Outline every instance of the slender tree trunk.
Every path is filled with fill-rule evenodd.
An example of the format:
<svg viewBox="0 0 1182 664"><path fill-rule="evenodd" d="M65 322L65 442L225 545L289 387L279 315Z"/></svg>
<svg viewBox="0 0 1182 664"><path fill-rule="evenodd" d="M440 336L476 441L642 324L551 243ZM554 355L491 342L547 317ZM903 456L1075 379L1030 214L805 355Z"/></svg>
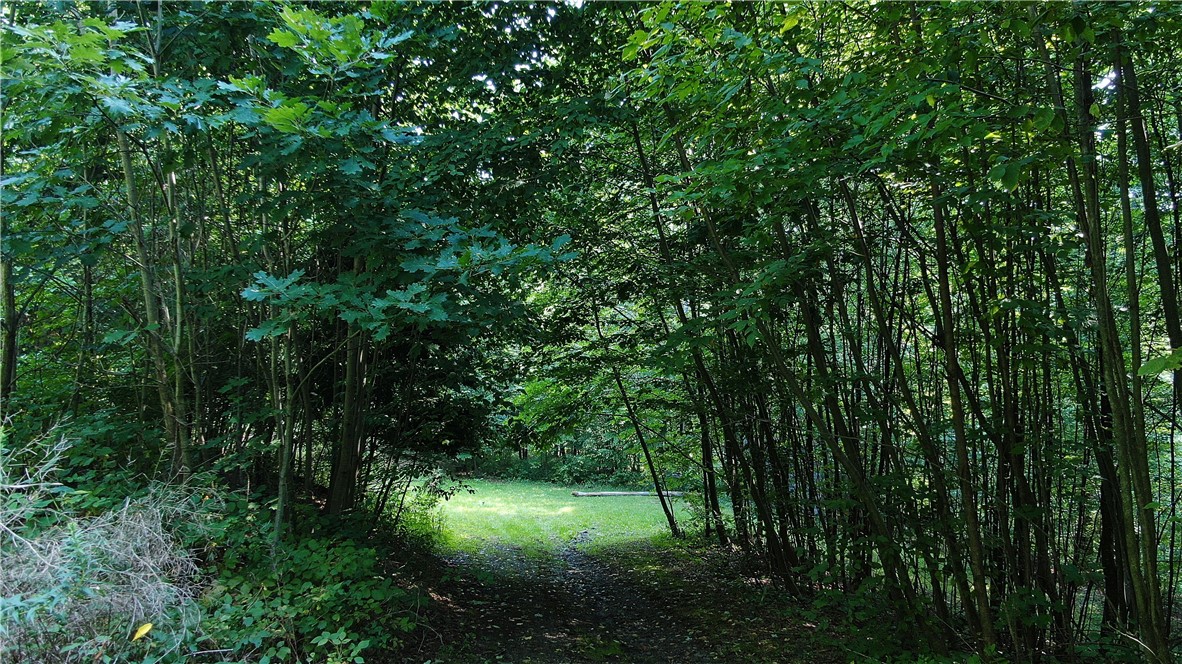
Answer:
<svg viewBox="0 0 1182 664"><path fill-rule="evenodd" d="M9 414L9 405L16 386L18 353L19 325L16 305L15 286L13 279L13 258L11 252L2 244L10 231L4 214L0 214L0 311L2 315L0 322L0 425ZM7 175L7 149L0 139L0 177Z"/></svg>
<svg viewBox="0 0 1182 664"><path fill-rule="evenodd" d="M173 472L182 476L188 474L190 467L186 428L179 418L168 365L167 350L162 337L168 333L164 327L156 294L157 286L145 231L140 212L139 194L136 181L129 140L122 128L116 128L117 141L124 177L128 212L136 248L136 257L139 269L142 301L146 323L144 336L154 374L167 436L172 448Z"/></svg>
<svg viewBox="0 0 1182 664"><path fill-rule="evenodd" d="M642 450L654 487L673 537L680 538L682 534L676 520L671 504L666 498L663 483L654 463L641 421L632 401L629 397L618 367L612 364L611 371L627 413ZM601 342L605 341L599 316L597 305L592 303L592 312L598 338Z"/></svg>
<svg viewBox="0 0 1182 664"><path fill-rule="evenodd" d="M0 256L0 298L2 302L3 320L0 324L2 331L0 338L0 424L9 413L9 405L16 386L18 354L19 324L13 279L11 252L4 251ZM0 227L0 236L5 231Z"/></svg>
<svg viewBox="0 0 1182 664"><path fill-rule="evenodd" d="M1153 172L1153 164L1140 97L1135 68L1131 58L1124 52L1123 47L1118 47L1117 56L1120 74L1118 78L1119 91L1132 131L1137 161L1137 170L1143 202L1143 219L1151 242L1160 290L1163 315L1171 348L1182 348L1182 322L1179 317L1178 302L1179 294L1172 263L1162 225ZM1175 369L1173 385L1176 401L1182 393L1182 369Z"/></svg>
<svg viewBox="0 0 1182 664"><path fill-rule="evenodd" d="M69 406L70 413L78 416L82 401L82 394L85 389L94 348L95 337L94 328L94 297L93 290L94 282L93 271L90 265L83 265L80 301L81 310L80 314L81 342L75 369L74 383Z"/></svg>
<svg viewBox="0 0 1182 664"><path fill-rule="evenodd" d="M1172 661L1160 599L1159 581L1156 574L1157 538L1149 479L1147 453L1143 440L1137 439L1126 381L1125 361L1121 339L1116 324L1107 282L1108 273L1097 180L1093 129L1090 114L1092 78L1082 58L1075 66L1076 108L1079 120L1079 142L1084 159L1083 175L1087 226L1085 232L1092 273L1092 285L1099 321L1099 337L1104 364L1102 373L1113 414L1113 426L1119 462L1121 504L1126 527L1125 540L1141 645L1147 657L1156 662Z"/></svg>
<svg viewBox="0 0 1182 664"><path fill-rule="evenodd" d="M311 371L305 366L301 374L300 393L302 405L303 424L301 428L302 449L303 453L303 490L306 496L311 496L315 484L314 477L314 438ZM305 352L311 352L310 343Z"/></svg>
<svg viewBox="0 0 1182 664"><path fill-rule="evenodd" d="M716 535L720 546L725 546L729 543L719 501L718 494L714 447L711 433L710 420L705 407L702 394L692 385L687 372L682 377L684 387L693 405L700 431L701 445L701 458L703 473L704 507L707 513L705 532L706 537Z"/></svg>
<svg viewBox="0 0 1182 664"><path fill-rule="evenodd" d="M897 385L913 421L913 426L935 490L935 519L948 552L948 564L956 587L966 599L972 596L965 570L959 538L953 527L952 501L945 476L945 464L907 377L901 352L891 333L871 260L871 249L865 235L854 198L848 187L842 183L842 191L858 242L863 263L867 295L872 313L879 327L880 338L884 341L887 358L892 363L898 379ZM966 610L971 624L979 624L976 605L967 601ZM890 201L884 201L888 210Z"/></svg>
<svg viewBox="0 0 1182 664"><path fill-rule="evenodd" d="M282 357L282 379L278 374L278 363L273 363L272 382L272 391L276 398L274 406L280 420L277 424L280 446L278 463L277 496L273 528L272 549L276 548L283 538L290 499L290 471L292 463L294 440L296 398L294 380L296 375L292 354L292 338L295 332L290 330L280 339L276 339L271 352Z"/></svg>
<svg viewBox="0 0 1182 664"><path fill-rule="evenodd" d="M977 628L986 649L997 645L986 583L983 546L977 508L976 489L971 476L963 405L961 400L959 376L960 372L955 333L955 322L952 306L946 226L940 188L932 181L932 207L936 238L936 253L941 321L941 328L938 332L942 340L945 354L947 389L951 408L957 460L957 475L961 491L973 582L972 595L978 618Z"/></svg>
<svg viewBox="0 0 1182 664"><path fill-rule="evenodd" d="M1134 63L1121 44L1117 46L1118 83L1123 115L1130 121L1137 160L1137 170L1143 201L1143 219L1152 245L1166 330L1171 349L1182 349L1182 322L1179 317L1178 286L1161 221L1146 125ZM1157 570L1157 535L1152 480L1149 471L1140 379L1137 371L1140 367L1139 330L1134 330L1133 389L1134 442L1135 446L1133 476L1139 524L1146 537L1143 546L1145 550L1149 618L1160 640L1158 648L1168 647L1170 625L1164 614ZM1173 370L1171 414L1176 414L1182 405L1182 367ZM1120 166L1127 169L1127 161L1122 154ZM1126 250L1132 261L1133 249L1129 246ZM1127 175L1122 178L1122 186L1127 187ZM1175 246L1175 252L1182 252L1182 247Z"/></svg>

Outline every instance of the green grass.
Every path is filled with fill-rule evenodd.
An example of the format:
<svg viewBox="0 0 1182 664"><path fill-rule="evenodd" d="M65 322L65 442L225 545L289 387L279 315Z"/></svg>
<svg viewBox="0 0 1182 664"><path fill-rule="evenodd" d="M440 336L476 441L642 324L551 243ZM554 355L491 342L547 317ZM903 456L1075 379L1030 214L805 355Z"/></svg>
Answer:
<svg viewBox="0 0 1182 664"><path fill-rule="evenodd" d="M532 553L544 553L562 546L586 531L586 547L590 550L630 541L656 539L669 535L667 522L656 497L572 497L571 488L536 482L471 480L464 483L474 492L462 491L441 504L443 515L443 542L445 547L459 551L479 551L489 544L517 547ZM679 525L688 521L689 513L683 501L673 498ZM579 490L613 490L610 486Z"/></svg>

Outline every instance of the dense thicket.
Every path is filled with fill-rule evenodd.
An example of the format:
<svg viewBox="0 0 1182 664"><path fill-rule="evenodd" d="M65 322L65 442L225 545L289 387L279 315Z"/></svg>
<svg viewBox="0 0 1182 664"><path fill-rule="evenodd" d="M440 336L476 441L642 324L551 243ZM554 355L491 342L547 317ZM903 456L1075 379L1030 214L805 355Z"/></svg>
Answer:
<svg viewBox="0 0 1182 664"><path fill-rule="evenodd" d="M1179 147L1182 142L1182 9L1172 3L743 4L261 4L100 2L6 6L4 46L3 410L17 437L68 417L81 444L74 463L160 474L216 469L233 484L267 486L276 496L273 537L281 539L290 486L326 486L329 513L396 511L401 486L430 463L495 440L519 450L555 446L583 452L621 444L659 486L679 472L700 485L707 535L757 553L787 592L806 596L838 589L874 598L916 648L974 648L1022 659L1130 653L1168 662L1179 585L1178 494L1182 354Z"/></svg>

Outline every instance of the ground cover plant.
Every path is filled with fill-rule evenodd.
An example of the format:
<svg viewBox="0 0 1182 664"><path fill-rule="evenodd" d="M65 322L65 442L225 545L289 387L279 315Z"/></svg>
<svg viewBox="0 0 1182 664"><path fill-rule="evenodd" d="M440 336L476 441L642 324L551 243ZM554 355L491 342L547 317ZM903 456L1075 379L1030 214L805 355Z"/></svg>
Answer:
<svg viewBox="0 0 1182 664"><path fill-rule="evenodd" d="M175 661L274 662L300 661L355 662L365 654L389 657L417 625L426 599L413 589L413 580L384 564L396 540L367 538L365 529L332 529L331 534L316 534L330 525L309 505L301 505L301 526L285 547L277 549L269 536L273 511L260 504L269 497L228 491L208 476L193 476L184 484L147 483L123 497L105 496L76 488L90 470L70 467L70 452L79 446L62 426L44 438L19 442L5 435L0 444L0 658L34 662L171 662ZM123 477L122 482L135 488L135 478ZM398 556L407 557L407 546L398 546Z"/></svg>

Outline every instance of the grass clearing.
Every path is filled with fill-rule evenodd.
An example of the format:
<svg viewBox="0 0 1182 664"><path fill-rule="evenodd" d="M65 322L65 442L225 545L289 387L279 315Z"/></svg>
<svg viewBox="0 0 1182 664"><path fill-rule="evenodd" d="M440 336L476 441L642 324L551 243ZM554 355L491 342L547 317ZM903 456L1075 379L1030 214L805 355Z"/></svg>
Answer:
<svg viewBox="0 0 1182 664"><path fill-rule="evenodd" d="M458 551L478 552L489 544L518 547L528 553L542 554L554 550L586 531L585 550L589 551L630 541L659 539L668 536L668 526L657 497L573 497L571 488L538 482L470 480L465 483L473 492L461 491L441 504L443 520L443 542L445 547ZM672 498L679 523L687 522L691 513L683 500ZM618 490L611 487L594 487L586 490Z"/></svg>

